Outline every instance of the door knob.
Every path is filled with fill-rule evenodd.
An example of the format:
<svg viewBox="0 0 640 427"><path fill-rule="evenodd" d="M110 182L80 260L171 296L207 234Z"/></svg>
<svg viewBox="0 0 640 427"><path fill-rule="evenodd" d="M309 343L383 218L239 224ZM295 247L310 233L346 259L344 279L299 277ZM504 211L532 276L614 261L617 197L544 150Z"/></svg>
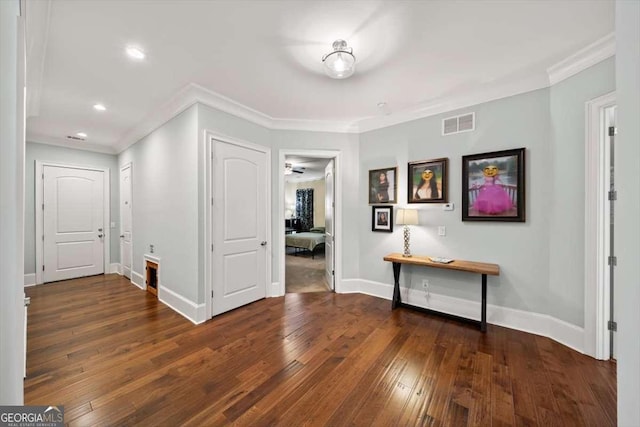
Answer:
<svg viewBox="0 0 640 427"><path fill-rule="evenodd" d="M267 245L267 241L262 241L260 245L262 246L266 246Z"/></svg>
<svg viewBox="0 0 640 427"><path fill-rule="evenodd" d="M103 234L98 234L98 237L101 238L103 237Z"/></svg>
<svg viewBox="0 0 640 427"><path fill-rule="evenodd" d="M118 236L121 238L122 238L126 237L123 235Z"/></svg>

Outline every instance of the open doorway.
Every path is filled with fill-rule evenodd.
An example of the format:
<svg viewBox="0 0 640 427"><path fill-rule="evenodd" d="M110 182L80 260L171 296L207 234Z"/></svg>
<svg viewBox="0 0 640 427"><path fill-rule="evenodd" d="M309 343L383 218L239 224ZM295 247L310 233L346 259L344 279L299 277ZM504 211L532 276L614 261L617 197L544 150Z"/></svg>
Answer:
<svg viewBox="0 0 640 427"><path fill-rule="evenodd" d="M284 253L285 261L285 293L322 292L329 292L333 290L333 171L333 158L307 157L299 155L285 156L284 183L285 247Z"/></svg>

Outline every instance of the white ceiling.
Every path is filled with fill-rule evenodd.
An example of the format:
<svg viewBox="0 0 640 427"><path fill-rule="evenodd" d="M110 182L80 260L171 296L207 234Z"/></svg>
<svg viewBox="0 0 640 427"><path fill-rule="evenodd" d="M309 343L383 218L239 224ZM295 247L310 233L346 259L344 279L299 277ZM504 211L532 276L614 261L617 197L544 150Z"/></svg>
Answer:
<svg viewBox="0 0 640 427"><path fill-rule="evenodd" d="M297 156L287 156L284 161L291 164L294 170L302 171L302 173L297 173L295 172L289 175L285 175L285 182L290 182L292 183L313 181L323 179L325 178L325 168L331 159L327 158L312 158Z"/></svg>
<svg viewBox="0 0 640 427"><path fill-rule="evenodd" d="M516 87L522 81L548 82L548 69L586 46L610 34L614 28L614 0L461 1L257 1L197 1L29 0L27 6L28 104L27 139L55 143L82 130L89 135L86 142L74 146L89 146L115 150L132 130L189 84L195 84L247 107L270 119L297 122L354 124L377 118L409 117L406 112L425 111L450 99L497 85ZM323 74L321 59L336 38L344 38L353 49L358 62L355 75L345 80L332 80ZM135 44L144 49L148 58L138 63L124 55L125 46ZM100 114L91 108L97 101L107 106L108 110ZM386 102L385 109L377 108L379 102Z"/></svg>

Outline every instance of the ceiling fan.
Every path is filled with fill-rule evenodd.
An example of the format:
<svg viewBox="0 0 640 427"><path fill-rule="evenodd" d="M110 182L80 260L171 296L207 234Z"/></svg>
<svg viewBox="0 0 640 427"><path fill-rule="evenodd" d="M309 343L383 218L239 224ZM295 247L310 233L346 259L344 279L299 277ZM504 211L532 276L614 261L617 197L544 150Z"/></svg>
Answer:
<svg viewBox="0 0 640 427"><path fill-rule="evenodd" d="M284 174L286 175L290 175L294 173L303 174L305 169L304 167L295 167L290 163L285 163L285 169Z"/></svg>

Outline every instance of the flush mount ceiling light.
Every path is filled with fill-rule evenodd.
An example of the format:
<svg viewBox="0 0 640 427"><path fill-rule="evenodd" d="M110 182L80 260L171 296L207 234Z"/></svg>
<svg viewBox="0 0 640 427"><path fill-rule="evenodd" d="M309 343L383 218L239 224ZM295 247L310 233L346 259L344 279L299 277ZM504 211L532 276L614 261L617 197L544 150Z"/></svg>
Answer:
<svg viewBox="0 0 640 427"><path fill-rule="evenodd" d="M96 104L92 107L96 110L99 111L106 111L106 107L104 105L100 104Z"/></svg>
<svg viewBox="0 0 640 427"><path fill-rule="evenodd" d="M143 60L145 58L145 54L144 51L139 48L133 46L129 46L126 48L126 52L129 57L133 59L139 60Z"/></svg>
<svg viewBox="0 0 640 427"><path fill-rule="evenodd" d="M82 138L87 138L87 134L83 132L77 132L76 135L77 137Z"/></svg>
<svg viewBox="0 0 640 427"><path fill-rule="evenodd" d="M353 50L351 47L347 47L347 43L343 40L336 40L332 46L334 51L323 56L322 60L326 74L330 77L336 79L342 79L350 77L355 72L355 57L353 54Z"/></svg>

